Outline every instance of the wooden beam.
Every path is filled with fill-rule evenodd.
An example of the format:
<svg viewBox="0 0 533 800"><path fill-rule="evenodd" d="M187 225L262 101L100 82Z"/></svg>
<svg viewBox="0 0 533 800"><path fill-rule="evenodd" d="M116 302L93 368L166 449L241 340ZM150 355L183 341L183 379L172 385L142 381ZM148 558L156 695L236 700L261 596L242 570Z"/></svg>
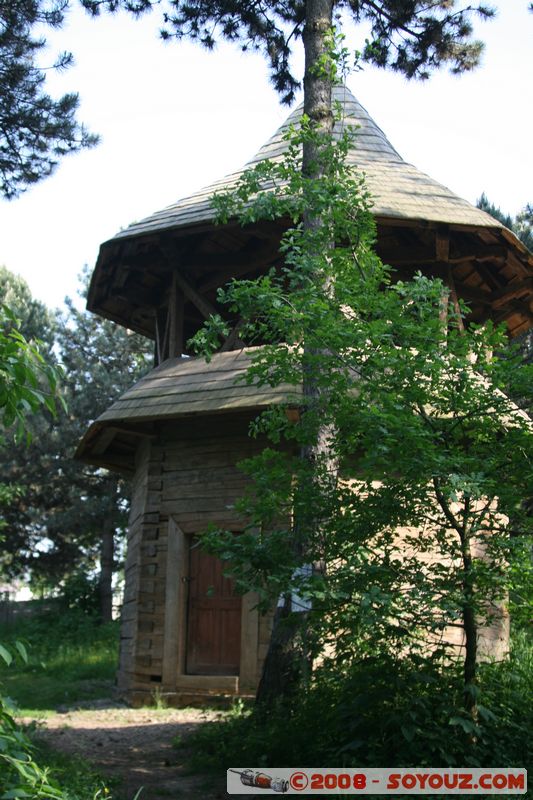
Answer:
<svg viewBox="0 0 533 800"><path fill-rule="evenodd" d="M79 459L85 463L100 467L103 467L112 471L118 471L127 475L133 475L135 471L133 460L127 460L123 458L115 457L111 459L103 457L96 457L88 455Z"/></svg>
<svg viewBox="0 0 533 800"><path fill-rule="evenodd" d="M480 303L486 306L492 306L491 293L476 287L472 287L459 281L455 282L456 287L459 291L459 294L465 299Z"/></svg>
<svg viewBox="0 0 533 800"><path fill-rule="evenodd" d="M155 343L154 366L158 366L163 360L163 352L162 348L163 342L163 335L161 314L159 309L154 308L155 326Z"/></svg>
<svg viewBox="0 0 533 800"><path fill-rule="evenodd" d="M444 283L449 287L450 271L448 263L450 243L449 240L449 232L447 226L441 226L435 232L435 269L442 272ZM442 324L447 331L448 323L448 312L450 296L450 292L444 289L441 299L439 317Z"/></svg>
<svg viewBox="0 0 533 800"><path fill-rule="evenodd" d="M127 285L122 287L113 287L108 294L114 299L141 307L153 306L159 301L160 290L144 286L130 280Z"/></svg>
<svg viewBox="0 0 533 800"><path fill-rule="evenodd" d="M232 267L221 271L198 284L198 291L203 292L212 290L222 286L229 282L233 278L240 277L263 267L274 263L275 259L273 256L271 259L263 261L256 261L249 259L247 263L240 266L233 265Z"/></svg>
<svg viewBox="0 0 533 800"><path fill-rule="evenodd" d="M378 245L376 249L383 262L398 266L412 266L428 264L434 262L435 256L430 247L425 247L407 248L403 245L382 247Z"/></svg>
<svg viewBox="0 0 533 800"><path fill-rule="evenodd" d="M460 332L464 334L465 329L461 310L457 294L452 268L449 265L448 272L448 278L447 282L450 290L450 295L453 305L457 320L457 324Z"/></svg>
<svg viewBox="0 0 533 800"><path fill-rule="evenodd" d="M178 270L176 263L176 255L169 247L163 244L159 247L167 261L173 269L173 274L177 286L183 293L186 298L191 301L206 319L213 315L218 314L218 312L214 305L209 302L193 285L191 281L185 276L182 270Z"/></svg>
<svg viewBox="0 0 533 800"><path fill-rule="evenodd" d="M109 427L102 431L98 437L96 442L91 449L92 455L97 456L103 454L108 447L115 436L117 431L111 427Z"/></svg>
<svg viewBox="0 0 533 800"><path fill-rule="evenodd" d="M244 346L244 343L239 339L238 334L241 327L242 327L243 321L244 320L240 319L233 328L230 333L226 338L219 352L225 352L230 350L236 348Z"/></svg>
<svg viewBox="0 0 533 800"><path fill-rule="evenodd" d="M214 305L209 302L206 298L202 296L182 274L176 271L176 282L183 293L196 307L206 319L219 313Z"/></svg>
<svg viewBox="0 0 533 800"><path fill-rule="evenodd" d="M167 690L175 690L178 674L184 671L185 651L186 605L186 586L184 582L187 577L188 567L187 538L172 516L168 519L167 536L167 553L165 595L165 602L162 679L163 687Z"/></svg>
<svg viewBox="0 0 533 800"><path fill-rule="evenodd" d="M448 310L449 300L449 292L443 289L440 301L439 319L443 327L447 329Z"/></svg>
<svg viewBox="0 0 533 800"><path fill-rule="evenodd" d="M479 248L473 249L467 252L452 256L449 259L451 263L458 264L464 261L474 261L479 262L500 260L505 261L507 257L508 252L506 247L499 245L486 245Z"/></svg>
<svg viewBox="0 0 533 800"><path fill-rule="evenodd" d="M449 259L450 246L449 233L448 227L444 226L436 230L435 237L435 261L443 263L448 263Z"/></svg>
<svg viewBox="0 0 533 800"><path fill-rule="evenodd" d="M533 296L533 278L529 278L524 281L514 284L512 283L493 292L489 292L478 287L471 287L466 284L457 282L457 286L460 293L465 299L480 303L495 310L502 309L507 305L514 312L530 315L531 311L523 300L519 303L513 302L526 292Z"/></svg>
<svg viewBox="0 0 533 800"><path fill-rule="evenodd" d="M495 309L507 304L511 300L517 298L526 293L533 294L533 278L528 278L524 280L516 283L510 283L505 287L492 294L492 303Z"/></svg>
<svg viewBox="0 0 533 800"><path fill-rule="evenodd" d="M254 247L248 245L241 249L241 251L236 253L229 252L216 254L210 253L198 253L189 255L186 259L179 259L186 264L188 269L203 271L210 271L214 270L251 268L256 260L261 259L261 254L265 249L264 245L257 245ZM272 252L272 248L268 248L269 257Z"/></svg>
<svg viewBox="0 0 533 800"><path fill-rule="evenodd" d="M177 357L182 355L184 348L184 334L183 330L184 322L184 297L183 293L179 291L177 283L177 273L173 272L168 306L169 332L168 357L172 358Z"/></svg>
<svg viewBox="0 0 533 800"><path fill-rule="evenodd" d="M117 423L112 423L109 427L116 431L117 433L121 433L140 438L147 439L153 439L157 438L155 433L152 433L148 431L137 428L132 427L125 424Z"/></svg>
<svg viewBox="0 0 533 800"><path fill-rule="evenodd" d="M515 300L511 300L507 305L507 307L501 313L496 316L494 321L497 325L500 321L505 321L514 314L517 314L528 319L530 323L533 323L533 312L525 303Z"/></svg>
<svg viewBox="0 0 533 800"><path fill-rule="evenodd" d="M449 243L447 258L443 258L446 254L446 242L440 231L436 231L434 250L429 247L420 246L410 247L404 245L393 246L389 245L380 247L378 242L377 251L383 261L394 265L413 266L421 264L428 264L438 261L444 261L451 264L458 265L468 262L480 263L499 260L505 262L507 255L506 247L499 246L482 246L475 249L470 246L468 250L458 253L450 252Z"/></svg>
<svg viewBox="0 0 533 800"><path fill-rule="evenodd" d="M486 265L482 263L478 263L475 267L484 281L492 290L499 290L506 287L498 273L493 270L489 269Z"/></svg>
<svg viewBox="0 0 533 800"><path fill-rule="evenodd" d="M155 318L156 342L156 352L157 362L156 366L161 363L169 357L168 353L169 335L169 317L168 308L154 308Z"/></svg>

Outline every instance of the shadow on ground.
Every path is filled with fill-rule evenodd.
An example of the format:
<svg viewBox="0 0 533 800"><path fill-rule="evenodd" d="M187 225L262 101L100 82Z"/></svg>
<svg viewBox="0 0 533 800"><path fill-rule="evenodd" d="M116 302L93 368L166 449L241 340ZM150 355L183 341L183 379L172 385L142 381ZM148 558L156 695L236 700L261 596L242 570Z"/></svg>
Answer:
<svg viewBox="0 0 533 800"><path fill-rule="evenodd" d="M162 800L170 797L176 800L219 800L226 797L226 775L192 775L187 773L186 764L188 753L183 747L176 749L171 742L177 737L186 742L186 737L199 726L220 716L217 712L197 709L134 709L118 707L72 710L49 717L40 723L36 735L51 747L66 753L80 756L92 763L105 775L120 779L123 800L133 800L137 791L143 787L139 800Z"/></svg>

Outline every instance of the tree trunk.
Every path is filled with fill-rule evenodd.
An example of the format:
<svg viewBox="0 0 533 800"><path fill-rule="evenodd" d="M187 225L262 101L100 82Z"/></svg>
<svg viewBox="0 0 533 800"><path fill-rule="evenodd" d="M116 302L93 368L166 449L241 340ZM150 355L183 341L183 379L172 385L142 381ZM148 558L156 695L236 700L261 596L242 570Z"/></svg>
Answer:
<svg viewBox="0 0 533 800"><path fill-rule="evenodd" d="M114 563L114 526L115 496L116 486L115 482L111 482L109 485L109 499L108 510L105 514L102 520L102 529L100 551L100 570L99 583L100 617L103 624L112 620L112 602L113 598L112 583Z"/></svg>
<svg viewBox="0 0 533 800"><path fill-rule="evenodd" d="M298 633L299 623L298 619L290 617L290 600L286 599L283 604L276 609L271 637L256 697L256 704L268 710L276 703L277 699L286 699L300 683L301 673L301 656L296 646L296 638Z"/></svg>
<svg viewBox="0 0 533 800"><path fill-rule="evenodd" d="M307 637L300 635L305 625L305 613L291 614L291 598L287 595L276 611L270 643L256 697L257 706L269 707L292 694L308 670L309 656L301 642ZM333 126L333 118L331 106L332 88L331 78L316 69L320 61L327 53L327 36L332 27L332 0L309 0L306 4L306 19L303 37L305 53L304 98L304 112L318 131L326 136L331 135ZM318 178L324 174L325 168L321 158L320 144L305 141L303 149L302 171L305 177ZM304 344L303 367L303 382L304 410L316 404L319 398L319 389L312 373L306 366L315 353ZM317 435L317 440L312 446L302 448L301 457L312 463L326 450L330 432L325 426ZM293 550L299 559L305 554L306 548L305 536L296 518L294 525ZM309 231L315 230L322 225L320 217L309 212L304 212L303 225Z"/></svg>
<svg viewBox="0 0 533 800"><path fill-rule="evenodd" d="M465 641L465 656L463 672L464 682L464 705L474 722L477 721L477 704L476 700L477 672L477 642L478 634L474 603L475 590L472 559L467 521L469 509L469 501L466 497L464 514L465 520L461 537L461 546L463 566L463 606L462 610Z"/></svg>

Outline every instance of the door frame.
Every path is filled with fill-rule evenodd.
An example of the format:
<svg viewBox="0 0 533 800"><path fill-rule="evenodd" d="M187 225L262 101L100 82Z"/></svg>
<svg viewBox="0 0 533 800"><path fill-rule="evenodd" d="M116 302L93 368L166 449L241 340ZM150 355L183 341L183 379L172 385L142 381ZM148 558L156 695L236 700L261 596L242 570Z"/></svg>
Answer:
<svg viewBox="0 0 533 800"><path fill-rule="evenodd" d="M254 691L257 685L259 618L256 593L250 592L242 596L241 623L241 646L239 676L209 675L190 675L185 673L187 638L187 618L189 563L189 548L192 535L185 534L174 517L169 515L167 534L167 559L166 572L162 683L164 688L170 691L177 689L197 690L208 690L234 693Z"/></svg>

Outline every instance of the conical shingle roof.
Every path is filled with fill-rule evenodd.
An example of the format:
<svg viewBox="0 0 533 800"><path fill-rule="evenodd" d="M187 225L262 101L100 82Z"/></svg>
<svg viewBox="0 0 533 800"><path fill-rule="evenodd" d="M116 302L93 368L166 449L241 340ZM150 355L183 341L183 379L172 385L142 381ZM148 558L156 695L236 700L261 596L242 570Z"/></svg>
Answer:
<svg viewBox="0 0 533 800"><path fill-rule="evenodd" d="M376 217L388 217L406 219L418 219L443 223L495 227L495 220L413 166L404 161L372 118L346 87L337 87L334 91L334 99L340 101L344 108L345 118L342 124L355 127L358 132L347 162L358 170L365 173L368 187L374 199L373 211ZM287 148L284 135L290 125L298 124L304 111L302 103L289 116L283 124L242 169L216 181L203 189L132 225L117 234L118 239L194 224L212 221L214 216L210 201L213 194L234 185L245 169L267 159L281 159ZM336 134L341 131L341 123L337 123Z"/></svg>
<svg viewBox="0 0 533 800"><path fill-rule="evenodd" d="M373 211L377 224L376 252L402 276L419 269L447 280L452 269L458 295L471 305L470 319L480 324L489 317L496 322L504 321L513 337L533 326L533 258L514 234L488 215L402 159L379 127L346 87L337 87L333 97L344 106L344 120L335 127L338 135L342 125L358 129L347 162L364 175L374 202ZM282 159L288 145L284 137L288 127L299 122L303 109L301 105L290 114L285 122L242 169L126 228L101 246L88 295L88 309L157 340L158 315L168 303L169 287L179 274L182 288L185 281L189 287L184 310L184 338L186 342L203 323L206 313L224 313L217 305L217 289L234 277L254 277L279 264L279 241L290 220L261 221L243 228L235 221L217 226L211 199L216 192L233 187L246 168L268 158Z"/></svg>

